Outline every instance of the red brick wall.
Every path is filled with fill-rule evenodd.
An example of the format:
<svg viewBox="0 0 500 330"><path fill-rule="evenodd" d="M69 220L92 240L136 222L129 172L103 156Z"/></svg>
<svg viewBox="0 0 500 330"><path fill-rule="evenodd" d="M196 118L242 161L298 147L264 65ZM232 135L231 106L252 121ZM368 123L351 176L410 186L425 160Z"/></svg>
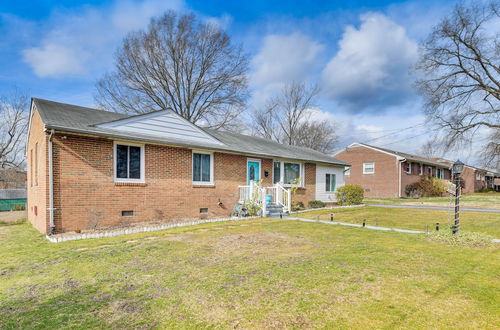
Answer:
<svg viewBox="0 0 500 330"><path fill-rule="evenodd" d="M351 164L350 175L345 175L345 183L361 185L365 190L365 197L390 197L394 198L399 196L398 162L396 157L365 147L361 146L346 149L335 156L336 158ZM368 162L375 162L375 174L363 174L363 163Z"/></svg>
<svg viewBox="0 0 500 330"><path fill-rule="evenodd" d="M405 192L406 186L412 183L417 182L421 179L419 163L411 162L411 174L406 173L407 166L407 162L401 163L402 169L401 188L402 196L406 196ZM423 175L429 175L436 176L436 166L432 166L423 164ZM451 171L447 169L443 169L444 171L444 179L449 180Z"/></svg>
<svg viewBox="0 0 500 330"><path fill-rule="evenodd" d="M192 181L192 151L186 148L149 145L145 145L145 183L115 183L113 169L113 141L102 138L95 138L67 135L64 139L58 134L54 139L55 203L57 209L55 214L56 226L58 232L80 229L105 228L120 226L138 222L157 221L166 221L184 218L200 218L200 208L208 208L207 217L222 217L230 215L238 200L238 185L245 185L247 172L247 156L214 152L214 186L193 186ZM305 177L306 189L300 189L296 198L306 202L314 199L315 164L305 164ZM263 185L272 185L272 159L261 159ZM134 216L121 217L121 210L134 210ZM219 201L223 203L222 207L217 205ZM268 178L263 174L268 171Z"/></svg>
<svg viewBox="0 0 500 330"><path fill-rule="evenodd" d="M47 209L49 207L48 200L48 174L47 170L48 166L47 149L47 137L44 131L44 126L38 111L34 110L32 117L31 124L27 145L27 213L28 219L36 229L45 234L49 230L48 223L49 215ZM38 152L35 151L38 146ZM37 154L36 160L34 155Z"/></svg>

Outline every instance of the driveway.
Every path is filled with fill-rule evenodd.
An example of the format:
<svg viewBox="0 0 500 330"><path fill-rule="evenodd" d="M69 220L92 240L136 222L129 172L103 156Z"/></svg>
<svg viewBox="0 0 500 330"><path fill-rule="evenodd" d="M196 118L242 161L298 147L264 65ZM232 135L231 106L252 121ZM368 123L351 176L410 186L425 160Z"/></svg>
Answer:
<svg viewBox="0 0 500 330"><path fill-rule="evenodd" d="M454 208L438 206L427 206L405 205L394 205L370 204L366 204L366 206L376 207L393 208L417 209L432 210L444 210L448 211L450 210L454 210ZM500 209L495 209L473 208L462 208L461 206L460 211L480 212L493 213L500 213Z"/></svg>

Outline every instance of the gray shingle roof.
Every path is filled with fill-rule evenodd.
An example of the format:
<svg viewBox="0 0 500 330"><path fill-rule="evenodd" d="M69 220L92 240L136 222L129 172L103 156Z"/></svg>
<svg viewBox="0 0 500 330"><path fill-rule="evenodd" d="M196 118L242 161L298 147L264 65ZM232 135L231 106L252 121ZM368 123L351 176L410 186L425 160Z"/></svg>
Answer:
<svg viewBox="0 0 500 330"><path fill-rule="evenodd" d="M443 163L445 162L440 162L432 159L419 156L411 154L401 152L389 149L362 143L358 144L363 145L373 148L390 153L391 153L404 158L407 160L417 162L443 167L449 167L449 164Z"/></svg>
<svg viewBox="0 0 500 330"><path fill-rule="evenodd" d="M27 198L27 194L26 189L0 189L0 200L9 199L25 199Z"/></svg>
<svg viewBox="0 0 500 330"><path fill-rule="evenodd" d="M201 128L225 145L210 143L195 143L181 139L163 138L142 134L120 132L113 129L101 127L95 127L96 124L113 121L130 117L129 115L111 112L90 108L55 102L41 99L33 98L33 102L40 113L41 118L48 129L116 138L137 140L145 142L159 143L171 145L202 148L214 150L236 152L251 155L268 157L283 158L331 164L340 165L349 165L349 164L325 154L308 148L299 147L280 144L266 139L230 132L218 131Z"/></svg>

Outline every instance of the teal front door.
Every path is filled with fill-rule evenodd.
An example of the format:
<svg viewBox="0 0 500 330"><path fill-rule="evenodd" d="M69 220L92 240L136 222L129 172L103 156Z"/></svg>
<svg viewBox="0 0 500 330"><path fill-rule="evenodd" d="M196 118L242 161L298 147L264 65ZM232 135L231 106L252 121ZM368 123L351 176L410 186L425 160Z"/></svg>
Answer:
<svg viewBox="0 0 500 330"><path fill-rule="evenodd" d="M261 165L259 161L254 161L248 160L247 163L247 183L248 185L252 181L256 182L260 180L260 165Z"/></svg>

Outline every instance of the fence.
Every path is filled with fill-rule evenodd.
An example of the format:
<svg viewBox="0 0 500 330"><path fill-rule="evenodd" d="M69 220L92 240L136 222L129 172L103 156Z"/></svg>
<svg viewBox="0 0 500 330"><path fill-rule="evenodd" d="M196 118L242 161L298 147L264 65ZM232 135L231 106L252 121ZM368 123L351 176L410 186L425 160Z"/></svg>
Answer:
<svg viewBox="0 0 500 330"><path fill-rule="evenodd" d="M0 211L16 211L25 210L26 208L26 199L2 199L4 200L0 200Z"/></svg>

